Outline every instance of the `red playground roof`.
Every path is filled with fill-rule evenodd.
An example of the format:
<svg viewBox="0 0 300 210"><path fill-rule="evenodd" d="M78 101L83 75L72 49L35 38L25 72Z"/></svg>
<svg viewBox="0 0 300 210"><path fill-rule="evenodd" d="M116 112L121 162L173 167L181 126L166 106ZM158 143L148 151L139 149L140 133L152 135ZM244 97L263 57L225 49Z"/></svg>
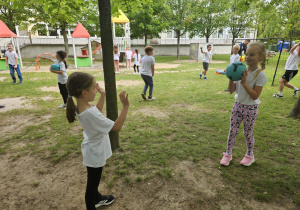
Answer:
<svg viewBox="0 0 300 210"><path fill-rule="evenodd" d="M6 38L17 37L17 35L10 30L1 19L0 22L0 37L2 38Z"/></svg>
<svg viewBox="0 0 300 210"><path fill-rule="evenodd" d="M90 38L90 34L88 32L80 22L79 22L74 31L72 34L72 37L75 38Z"/></svg>

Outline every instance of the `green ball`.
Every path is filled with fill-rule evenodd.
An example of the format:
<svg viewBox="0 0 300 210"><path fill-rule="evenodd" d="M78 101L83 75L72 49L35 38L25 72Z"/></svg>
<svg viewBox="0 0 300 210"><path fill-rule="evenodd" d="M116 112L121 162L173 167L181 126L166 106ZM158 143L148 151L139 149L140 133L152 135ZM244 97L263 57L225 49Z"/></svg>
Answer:
<svg viewBox="0 0 300 210"><path fill-rule="evenodd" d="M231 64L226 68L226 74L227 78L234 81L237 81L241 80L241 76L242 76L244 71L248 70L247 69L246 65L242 62L235 62Z"/></svg>

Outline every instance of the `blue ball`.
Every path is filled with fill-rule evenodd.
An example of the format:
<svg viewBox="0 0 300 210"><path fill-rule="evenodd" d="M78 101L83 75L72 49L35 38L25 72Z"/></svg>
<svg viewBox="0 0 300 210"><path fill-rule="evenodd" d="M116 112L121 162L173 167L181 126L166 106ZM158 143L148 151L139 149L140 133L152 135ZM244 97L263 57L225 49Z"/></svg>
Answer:
<svg viewBox="0 0 300 210"><path fill-rule="evenodd" d="M235 62L231 64L226 68L226 74L227 78L231 79L229 80L237 81L241 80L241 76L243 75L243 72L247 70L247 69L246 65L242 62Z"/></svg>
<svg viewBox="0 0 300 210"><path fill-rule="evenodd" d="M59 71L60 69L60 65L58 64L52 64L51 66L53 71Z"/></svg>

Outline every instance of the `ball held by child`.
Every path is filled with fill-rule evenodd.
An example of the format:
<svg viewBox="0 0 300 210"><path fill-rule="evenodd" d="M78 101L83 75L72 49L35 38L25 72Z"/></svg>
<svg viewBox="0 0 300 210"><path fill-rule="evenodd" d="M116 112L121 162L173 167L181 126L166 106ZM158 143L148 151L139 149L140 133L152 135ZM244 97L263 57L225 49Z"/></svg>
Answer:
<svg viewBox="0 0 300 210"><path fill-rule="evenodd" d="M60 65L58 64L52 64L51 67L53 71L60 71Z"/></svg>
<svg viewBox="0 0 300 210"><path fill-rule="evenodd" d="M247 68L246 65L242 62L235 62L231 64L226 68L226 74L227 78L234 81L238 81L241 80L241 75L242 77L244 70L245 72Z"/></svg>

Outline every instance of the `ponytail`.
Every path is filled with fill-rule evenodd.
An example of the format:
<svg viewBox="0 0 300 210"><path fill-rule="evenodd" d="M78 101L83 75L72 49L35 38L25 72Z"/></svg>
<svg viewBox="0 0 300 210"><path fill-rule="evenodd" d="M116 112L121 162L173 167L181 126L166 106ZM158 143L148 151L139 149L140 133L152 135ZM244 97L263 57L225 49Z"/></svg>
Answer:
<svg viewBox="0 0 300 210"><path fill-rule="evenodd" d="M86 73L80 72L73 72L68 78L66 86L67 87L68 95L66 110L66 116L69 123L73 123L75 121L76 113L76 107L72 97L78 98L81 97L82 91L85 90L89 90L93 84L94 78L92 75Z"/></svg>

